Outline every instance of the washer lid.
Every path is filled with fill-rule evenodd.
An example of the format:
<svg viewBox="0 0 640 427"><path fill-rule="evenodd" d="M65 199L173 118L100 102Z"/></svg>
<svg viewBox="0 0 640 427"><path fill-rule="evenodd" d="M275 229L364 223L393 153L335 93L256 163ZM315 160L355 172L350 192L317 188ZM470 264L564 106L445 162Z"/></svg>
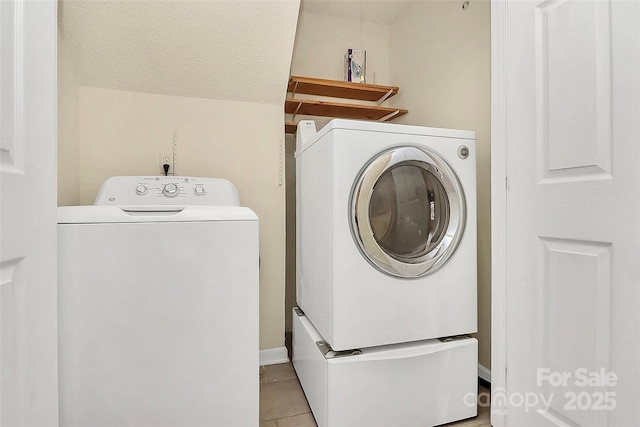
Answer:
<svg viewBox="0 0 640 427"><path fill-rule="evenodd" d="M224 206L165 206L152 205L146 206L137 205L133 206L74 206L58 208L58 224L86 224L109 223L140 223L177 222L205 222L228 221L258 221L257 215L250 209L246 207Z"/></svg>
<svg viewBox="0 0 640 427"><path fill-rule="evenodd" d="M361 172L353 187L351 198L351 228L354 239L364 257L376 268L385 273L401 278L416 278L434 272L443 266L454 253L462 237L466 218L466 206L462 188L454 172L438 154L429 150L412 146L402 146L385 150L373 158Z"/></svg>

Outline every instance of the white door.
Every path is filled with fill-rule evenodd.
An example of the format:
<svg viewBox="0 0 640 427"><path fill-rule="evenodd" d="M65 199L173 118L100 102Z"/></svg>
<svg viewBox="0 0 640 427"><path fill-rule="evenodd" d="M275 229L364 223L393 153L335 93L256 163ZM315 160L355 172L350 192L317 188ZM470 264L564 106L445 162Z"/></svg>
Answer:
<svg viewBox="0 0 640 427"><path fill-rule="evenodd" d="M0 172L1 176L0 215L0 426L58 425L57 377L56 206L56 74L56 2L0 1Z"/></svg>
<svg viewBox="0 0 640 427"><path fill-rule="evenodd" d="M494 342L493 425L640 426L640 1L527 1L493 1L493 104L494 276Z"/></svg>

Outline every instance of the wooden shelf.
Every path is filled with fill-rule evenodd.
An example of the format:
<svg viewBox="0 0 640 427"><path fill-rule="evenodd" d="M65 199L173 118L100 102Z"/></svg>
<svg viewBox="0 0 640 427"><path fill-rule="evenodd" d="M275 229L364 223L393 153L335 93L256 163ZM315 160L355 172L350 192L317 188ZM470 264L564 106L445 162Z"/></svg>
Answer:
<svg viewBox="0 0 640 427"><path fill-rule="evenodd" d="M353 119L360 119L382 121L386 121L407 113L408 110L385 107L368 105L350 104L313 100L290 98L285 101L285 113L297 115L306 115L335 117Z"/></svg>
<svg viewBox="0 0 640 427"><path fill-rule="evenodd" d="M380 103L398 93L399 88L397 87L348 82L332 80L295 76L291 76L288 85L288 92L294 94L302 94L315 95L338 98L368 101Z"/></svg>
<svg viewBox="0 0 640 427"><path fill-rule="evenodd" d="M285 122L285 134L295 134L297 129L297 123L289 122Z"/></svg>
<svg viewBox="0 0 640 427"><path fill-rule="evenodd" d="M381 103L398 93L399 87L357 83L295 76L290 76L288 86L289 97L285 100L285 113L294 115L293 121L296 115L318 116L379 121L389 121L407 113L407 110L380 106ZM365 105L354 103L344 103L329 101L296 98L296 94L303 94L363 101L375 102L375 105ZM285 125L285 133L296 133L297 123L288 122Z"/></svg>

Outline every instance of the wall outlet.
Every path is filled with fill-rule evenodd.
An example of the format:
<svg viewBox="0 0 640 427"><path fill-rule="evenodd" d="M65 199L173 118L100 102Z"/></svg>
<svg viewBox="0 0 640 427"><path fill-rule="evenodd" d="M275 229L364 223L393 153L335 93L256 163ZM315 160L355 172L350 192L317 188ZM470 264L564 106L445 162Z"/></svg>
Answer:
<svg viewBox="0 0 640 427"><path fill-rule="evenodd" d="M165 153L160 153L159 158L159 167L160 175L165 175L165 172L164 165L169 164L168 175L172 175L174 173L173 166L173 160L172 155L169 155Z"/></svg>

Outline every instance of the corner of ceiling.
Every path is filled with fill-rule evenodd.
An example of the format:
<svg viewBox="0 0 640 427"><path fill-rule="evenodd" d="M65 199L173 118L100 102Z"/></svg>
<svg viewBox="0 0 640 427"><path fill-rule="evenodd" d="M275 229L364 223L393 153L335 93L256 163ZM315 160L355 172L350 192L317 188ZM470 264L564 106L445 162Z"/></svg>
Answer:
<svg viewBox="0 0 640 427"><path fill-rule="evenodd" d="M78 82L82 85L157 94L271 104L284 104L301 0L184 2L179 0L149 1L91 2L60 0L58 20L60 42L71 52L66 58L76 67Z"/></svg>

